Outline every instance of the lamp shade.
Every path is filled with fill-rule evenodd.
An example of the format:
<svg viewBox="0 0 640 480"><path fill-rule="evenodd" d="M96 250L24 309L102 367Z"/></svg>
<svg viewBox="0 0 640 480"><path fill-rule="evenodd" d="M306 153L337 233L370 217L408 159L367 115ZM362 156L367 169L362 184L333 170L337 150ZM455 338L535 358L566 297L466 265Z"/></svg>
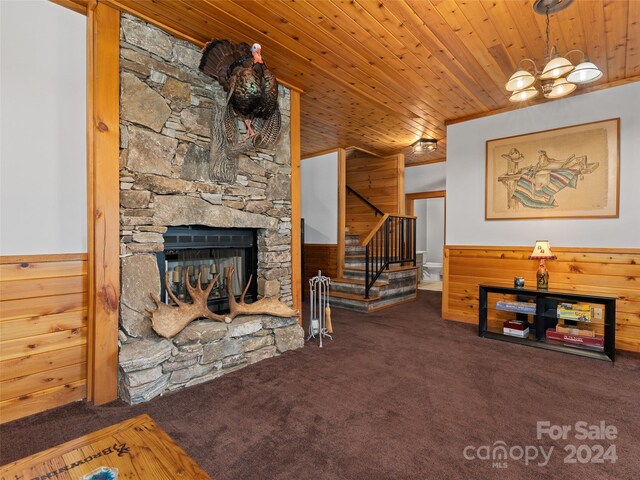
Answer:
<svg viewBox="0 0 640 480"><path fill-rule="evenodd" d="M569 82L564 78L557 78L554 82L550 92L544 96L548 98L560 98L565 96L571 93L578 87L574 84Z"/></svg>
<svg viewBox="0 0 640 480"><path fill-rule="evenodd" d="M533 98L537 96L540 92L534 87L532 86L525 89L515 92L510 96L509 100L512 102L520 102L528 100Z"/></svg>
<svg viewBox="0 0 640 480"><path fill-rule="evenodd" d="M575 67L575 69L566 77L569 82L576 83L586 83L594 81L602 77L603 73L596 65L588 61L584 61Z"/></svg>
<svg viewBox="0 0 640 480"><path fill-rule="evenodd" d="M551 251L549 242L546 240L537 240L532 253L529 258L532 259L554 259L556 258Z"/></svg>
<svg viewBox="0 0 640 480"><path fill-rule="evenodd" d="M529 87L535 82L535 78L533 74L525 70L518 70L511 76L505 86L506 90L514 92L515 91L519 91L525 89Z"/></svg>
<svg viewBox="0 0 640 480"><path fill-rule="evenodd" d="M575 67L565 57L557 56L549 61L544 68L542 73L540 75L540 79L547 80L556 79L572 71Z"/></svg>

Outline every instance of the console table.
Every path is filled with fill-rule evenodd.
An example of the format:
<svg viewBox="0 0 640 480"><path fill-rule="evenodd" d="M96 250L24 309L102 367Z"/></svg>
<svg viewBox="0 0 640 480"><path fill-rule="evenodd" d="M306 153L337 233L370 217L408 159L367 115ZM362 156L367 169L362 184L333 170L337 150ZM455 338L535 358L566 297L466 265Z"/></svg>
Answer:
<svg viewBox="0 0 640 480"><path fill-rule="evenodd" d="M479 285L479 336L515 343L614 362L615 358L615 325L616 297L610 297L554 291L486 285ZM558 321L557 312L557 306L561 303L587 303L599 309L600 317L589 323L600 330L604 337L604 351L596 351L576 345L570 345L546 340L546 329L555 327ZM528 323L531 332L526 339L503 334L500 324L509 317ZM532 310L535 304L535 313L530 313L496 310L496 300L506 299L529 302ZM494 298L490 299L490 293Z"/></svg>

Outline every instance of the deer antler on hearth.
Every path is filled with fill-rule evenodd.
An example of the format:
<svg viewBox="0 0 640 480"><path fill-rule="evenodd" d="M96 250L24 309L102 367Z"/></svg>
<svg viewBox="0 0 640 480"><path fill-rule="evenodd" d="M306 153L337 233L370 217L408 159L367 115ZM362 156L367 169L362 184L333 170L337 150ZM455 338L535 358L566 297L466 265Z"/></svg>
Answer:
<svg viewBox="0 0 640 480"><path fill-rule="evenodd" d="M250 304L244 302L245 296L252 280L252 276L250 276L246 286L241 296L239 304L236 300L232 288L232 281L233 267L229 267L227 271L227 282L226 280L230 312L228 316L231 320L240 315L262 314L266 315L270 315L278 317L295 317L300 316L299 311L291 308L287 305L279 300L279 297L265 297Z"/></svg>
<svg viewBox="0 0 640 480"><path fill-rule="evenodd" d="M171 288L167 272L164 279L167 293L176 304L176 306L169 305L161 301L158 296L153 293L149 294L158 308L152 311L146 310L151 316L153 329L159 335L165 338L170 338L174 336L184 329L189 323L198 318L207 318L216 321L224 321L225 317L214 313L209 310L207 304L208 297L220 274L216 274L212 281L208 285L203 291L200 281L200 272L198 276L196 288L189 283L188 273L185 268L185 284L193 303L189 304L181 301L176 297Z"/></svg>

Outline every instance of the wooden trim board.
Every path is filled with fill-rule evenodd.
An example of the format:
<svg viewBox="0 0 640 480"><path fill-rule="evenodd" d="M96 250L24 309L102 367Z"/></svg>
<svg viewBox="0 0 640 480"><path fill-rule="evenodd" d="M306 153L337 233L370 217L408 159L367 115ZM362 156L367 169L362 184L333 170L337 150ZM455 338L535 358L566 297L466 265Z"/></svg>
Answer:
<svg viewBox="0 0 640 480"><path fill-rule="evenodd" d="M291 143L290 147L291 157L291 183L292 223L291 232L292 290L293 308L300 311L299 323L301 324L302 320L302 293L301 238L301 203L300 134L300 93L291 89L290 96L290 139Z"/></svg>
<svg viewBox="0 0 640 480"><path fill-rule="evenodd" d="M89 285L88 398L98 405L117 399L118 341L118 312L120 284L119 237L119 31L120 11L101 3L89 5L87 16L88 57L87 142L88 205Z"/></svg>
<svg viewBox="0 0 640 480"><path fill-rule="evenodd" d="M336 271L339 278L343 277L346 237L346 150L341 148L338 151L338 218L337 241L337 260Z"/></svg>

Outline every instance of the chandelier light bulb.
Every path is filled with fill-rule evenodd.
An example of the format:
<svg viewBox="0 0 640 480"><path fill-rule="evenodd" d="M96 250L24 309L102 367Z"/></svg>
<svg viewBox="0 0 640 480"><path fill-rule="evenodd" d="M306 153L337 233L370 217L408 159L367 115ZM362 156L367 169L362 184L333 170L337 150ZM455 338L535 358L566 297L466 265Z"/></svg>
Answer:
<svg viewBox="0 0 640 480"><path fill-rule="evenodd" d="M567 77L567 81L574 83L588 83L597 80L602 77L603 73L596 65L586 60L581 63L575 67L575 68Z"/></svg>
<svg viewBox="0 0 640 480"><path fill-rule="evenodd" d="M508 81L505 86L506 90L513 92L518 91L525 89L529 87L535 82L535 78L533 74L525 70L518 70L512 75Z"/></svg>
<svg viewBox="0 0 640 480"><path fill-rule="evenodd" d="M556 79L560 77L565 75L573 70L574 66L566 58L558 56L549 61L544 68L542 73L540 75L540 79L545 80Z"/></svg>
<svg viewBox="0 0 640 480"><path fill-rule="evenodd" d="M576 85L567 81L567 79L563 78L557 78L554 82L550 92L545 96L552 99L559 98L563 97L570 94L576 89Z"/></svg>
<svg viewBox="0 0 640 480"><path fill-rule="evenodd" d="M531 99L537 96L540 92L534 87L532 86L525 89L515 92L510 96L509 100L514 103L521 102Z"/></svg>

